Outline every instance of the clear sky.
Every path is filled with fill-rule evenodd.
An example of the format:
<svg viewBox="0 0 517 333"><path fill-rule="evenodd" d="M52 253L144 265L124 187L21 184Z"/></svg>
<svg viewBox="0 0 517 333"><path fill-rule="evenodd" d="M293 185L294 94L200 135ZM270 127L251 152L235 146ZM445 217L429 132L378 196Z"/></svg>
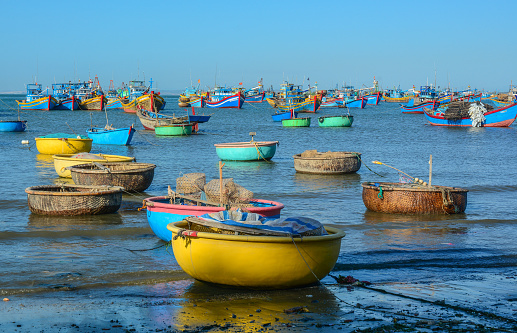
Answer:
<svg viewBox="0 0 517 333"><path fill-rule="evenodd" d="M441 1L212 1L96 1L4 1L1 6L0 91L24 91L26 83L37 81L45 86L58 82L98 77L104 89L112 79L117 86L132 79L153 79L156 90L181 90L200 79L201 87L220 85L252 87L262 78L266 87L273 85L276 90L285 78L296 84L317 82L320 89L333 88L337 85L371 86L374 75L383 89L399 86L404 89L436 82L437 86L464 89L470 86L477 89L507 91L511 82L517 84L517 52L516 25L517 1Z"/></svg>

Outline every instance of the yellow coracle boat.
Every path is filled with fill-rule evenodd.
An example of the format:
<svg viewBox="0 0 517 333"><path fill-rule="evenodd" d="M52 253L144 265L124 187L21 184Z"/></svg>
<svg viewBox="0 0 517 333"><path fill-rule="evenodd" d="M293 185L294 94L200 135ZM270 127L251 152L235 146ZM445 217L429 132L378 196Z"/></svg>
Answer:
<svg viewBox="0 0 517 333"><path fill-rule="evenodd" d="M219 284L255 288L276 289L297 287L316 283L330 272L336 263L340 252L341 238L345 236L345 232L331 227L324 227L329 235L300 237L239 235L195 231L190 222L192 218L168 224L167 229L171 231L173 238L171 242L175 258L182 269L193 278L203 281Z"/></svg>
<svg viewBox="0 0 517 333"><path fill-rule="evenodd" d="M60 177L67 178L71 178L71 172L66 168L73 166L81 164L96 162L105 163L110 162L108 163L122 162L120 163L129 162L134 162L136 158L116 155L96 154L57 154L53 156L54 163L54 167L57 173Z"/></svg>
<svg viewBox="0 0 517 333"><path fill-rule="evenodd" d="M92 140L86 136L74 135L63 133L58 133L56 134L52 134L35 138L36 144L37 149L39 153L44 154L52 155L59 154L75 154L83 152L90 152L92 145Z"/></svg>

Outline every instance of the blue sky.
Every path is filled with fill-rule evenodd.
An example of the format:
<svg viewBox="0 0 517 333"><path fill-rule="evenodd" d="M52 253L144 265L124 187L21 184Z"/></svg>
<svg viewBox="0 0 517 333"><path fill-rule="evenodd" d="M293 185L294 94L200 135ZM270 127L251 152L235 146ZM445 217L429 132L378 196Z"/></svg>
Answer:
<svg viewBox="0 0 517 333"><path fill-rule="evenodd" d="M322 89L351 84L357 87L370 86L375 76L383 89L400 85L404 89L436 82L438 86L464 90L468 86L479 89L505 91L512 81L517 84L515 21L517 1L240 1L31 1L3 1L0 24L3 46L0 55L0 91L24 91L26 84L36 79L45 87L57 82L98 77L103 87L107 87L112 78L116 86L133 79L153 79L156 90L181 90L200 79L202 87L221 85L235 86L241 81L245 87L252 87L263 77L266 88L272 85L277 89L284 79L300 84L308 79Z"/></svg>

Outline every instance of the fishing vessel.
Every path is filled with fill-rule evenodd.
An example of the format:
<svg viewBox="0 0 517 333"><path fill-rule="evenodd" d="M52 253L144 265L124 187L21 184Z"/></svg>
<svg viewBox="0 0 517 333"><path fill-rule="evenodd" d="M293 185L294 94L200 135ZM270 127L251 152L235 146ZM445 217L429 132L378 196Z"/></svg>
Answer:
<svg viewBox="0 0 517 333"><path fill-rule="evenodd" d="M434 111L429 109L424 109L424 113L427 120L431 125L436 126L470 127L507 127L514 123L517 116L517 104L515 103L510 105L483 113L476 116L469 115L463 116L457 116L453 117L447 116L445 110L438 110Z"/></svg>
<svg viewBox="0 0 517 333"><path fill-rule="evenodd" d="M52 85L52 96L58 101L58 105L55 106L55 109L62 110L79 110L79 99L75 95L75 91L73 83L57 83Z"/></svg>
<svg viewBox="0 0 517 333"><path fill-rule="evenodd" d="M130 81L128 87L128 98L120 101L125 112L132 113L136 113L138 109L140 109L152 112L157 112L163 109L166 103L162 96L161 97L159 93L155 93L152 89L152 80L151 78L149 87L145 86L144 81L134 80Z"/></svg>
<svg viewBox="0 0 517 333"><path fill-rule="evenodd" d="M241 109L245 100L245 99L241 91L239 89L236 93L233 89L220 87L216 87L208 93L207 101L206 99L205 103L205 107L210 108L234 108Z"/></svg>
<svg viewBox="0 0 517 333"><path fill-rule="evenodd" d="M25 100L18 100L16 101L20 108L26 110L41 110L46 111L53 110L59 103L52 95L48 94L48 87L45 94L42 89L42 84L27 84L26 91L26 96Z"/></svg>

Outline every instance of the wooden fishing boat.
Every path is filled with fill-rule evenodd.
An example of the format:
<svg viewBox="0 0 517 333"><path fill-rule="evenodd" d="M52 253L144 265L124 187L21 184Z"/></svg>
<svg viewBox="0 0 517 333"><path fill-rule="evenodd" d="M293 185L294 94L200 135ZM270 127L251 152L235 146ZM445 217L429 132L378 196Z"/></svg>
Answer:
<svg viewBox="0 0 517 333"><path fill-rule="evenodd" d="M423 114L424 112L424 108L428 108L434 110L441 104L439 102L435 100L430 100L432 101L427 101L414 105L410 106L404 105L400 105L402 112L402 113L415 114Z"/></svg>
<svg viewBox="0 0 517 333"><path fill-rule="evenodd" d="M52 155L59 154L75 154L83 152L90 152L92 145L92 139L86 136L74 135L63 133L58 133L52 134L35 138L36 144L37 149L39 153Z"/></svg>
<svg viewBox="0 0 517 333"><path fill-rule="evenodd" d="M104 110L104 107L107 101L107 98L103 95L96 95L91 97L87 97L83 99L79 102L79 109L84 110Z"/></svg>
<svg viewBox="0 0 517 333"><path fill-rule="evenodd" d="M430 186L412 183L366 182L362 184L363 189L362 196L366 208L372 211L385 213L404 214L450 214L463 213L467 205L467 190L455 187L437 186Z"/></svg>
<svg viewBox="0 0 517 333"><path fill-rule="evenodd" d="M146 198L143 203L147 210L147 217L149 225L155 234L162 240L167 241L171 241L171 233L166 229L169 223L180 221L190 216L199 216L210 213L221 212L233 206L231 205L222 205L204 200L189 197L176 194L175 196L162 196ZM258 214L265 217L279 217L284 205L278 202L260 199L250 199L245 208L249 212ZM244 205L238 205L235 207L240 207Z"/></svg>
<svg viewBox="0 0 517 333"><path fill-rule="evenodd" d="M336 116L326 116L318 117L318 123L320 127L349 127L352 125L353 121L353 116L349 115L340 115Z"/></svg>
<svg viewBox="0 0 517 333"><path fill-rule="evenodd" d="M78 185L101 185L118 186L123 187L126 192L144 192L151 184L154 177L154 171L156 165L148 163L102 163L92 162L94 163L81 164L70 167L69 170L74 183Z"/></svg>
<svg viewBox="0 0 517 333"><path fill-rule="evenodd" d="M306 113L316 113L321 104L321 100L316 96L310 96L302 99L298 98L288 98L288 101L285 102L285 104L277 104L278 108L283 111L287 111L294 110L295 112Z"/></svg>
<svg viewBox="0 0 517 333"><path fill-rule="evenodd" d="M203 281L219 284L244 287L274 289L299 287L316 283L330 272L338 259L342 238L346 235L343 231L330 227L325 227L327 235L297 237L241 234L234 232L230 234L215 228L197 228L200 219L190 218L185 221L171 223L167 227L173 239L172 246L175 258L182 269L193 278Z"/></svg>
<svg viewBox="0 0 517 333"><path fill-rule="evenodd" d="M195 123L184 123L180 124L175 124L155 126L154 131L155 129L155 134L161 136L181 136L188 135L192 134L192 130Z"/></svg>
<svg viewBox="0 0 517 333"><path fill-rule="evenodd" d="M238 108L238 109L242 108L245 99L240 90L236 93L230 89L224 88L217 88L211 92L210 92L209 96L205 102L205 107L210 108Z"/></svg>
<svg viewBox="0 0 517 333"><path fill-rule="evenodd" d="M367 99L364 97L356 97L358 98L350 99L344 99L343 105L338 106L340 107L357 108L365 108L365 107L367 104Z"/></svg>
<svg viewBox="0 0 517 333"><path fill-rule="evenodd" d="M48 111L54 109L59 103L53 96L48 94L48 89L45 94L43 92L41 84L27 84L27 91L25 100L16 100L17 104L19 105L20 109L29 110L39 110Z"/></svg>
<svg viewBox="0 0 517 333"><path fill-rule="evenodd" d="M60 177L67 178L71 178L71 174L68 168L77 165L81 164L97 162L104 163L127 163L136 161L134 157L121 156L117 155L97 154L86 154L59 154L53 155L53 159L54 167L56 172Z"/></svg>
<svg viewBox="0 0 517 333"><path fill-rule="evenodd" d="M330 152L320 153L315 150L310 150L293 156L294 160L294 167L296 172L314 174L343 174L356 172L360 169L361 165L360 153L352 152Z"/></svg>
<svg viewBox="0 0 517 333"><path fill-rule="evenodd" d="M25 131L27 121L17 120L0 120L0 132L20 132Z"/></svg>
<svg viewBox="0 0 517 333"><path fill-rule="evenodd" d="M219 158L224 161L251 161L270 160L275 154L276 148L279 143L278 141L253 141L253 139L249 142L238 142L214 144L216 148L216 152Z"/></svg>
<svg viewBox="0 0 517 333"><path fill-rule="evenodd" d="M276 113L272 115L272 117L273 121L277 122L281 122L284 119L289 119L292 117L297 118L298 114L297 111L296 113L295 111L293 116L293 112L289 111L279 112L277 111Z"/></svg>
<svg viewBox="0 0 517 333"><path fill-rule="evenodd" d="M56 83L52 85L52 96L56 99L58 103L55 107L56 110L79 110L79 99L75 95L75 85L71 83Z"/></svg>
<svg viewBox="0 0 517 333"><path fill-rule="evenodd" d="M382 93L381 92L377 92L372 94L366 95L363 97L367 99L367 104L370 105L378 105L382 97Z"/></svg>
<svg viewBox="0 0 517 333"><path fill-rule="evenodd" d="M156 112L147 112L149 111L139 109L136 113L139 119L143 126L147 130L154 130L156 126L160 126L174 124L180 124L185 123L189 121L189 116L178 117L170 116Z"/></svg>
<svg viewBox="0 0 517 333"><path fill-rule="evenodd" d="M282 119L282 126L285 127L310 127L311 122L311 118L310 117L306 117L304 118L296 118Z"/></svg>
<svg viewBox="0 0 517 333"><path fill-rule="evenodd" d="M91 138L95 144L102 144L125 145L129 145L131 141L135 131L134 127L132 125L128 128L120 128L116 129L110 126L103 128L99 128L95 127L91 128L86 131L89 138Z"/></svg>
<svg viewBox="0 0 517 333"><path fill-rule="evenodd" d="M483 114L484 118L479 127L508 127L514 122L517 116L517 103L515 103L504 107L493 110ZM434 126L445 126L468 127L473 127L473 122L471 118L467 117L459 119L445 119L443 112L424 109L425 116L429 123Z"/></svg>
<svg viewBox="0 0 517 333"><path fill-rule="evenodd" d="M83 186L64 184L58 185L47 185L30 187L25 189L28 199L28 206L32 213L43 215L88 215L114 213L119 209L122 201L122 194L123 188L111 186Z"/></svg>

